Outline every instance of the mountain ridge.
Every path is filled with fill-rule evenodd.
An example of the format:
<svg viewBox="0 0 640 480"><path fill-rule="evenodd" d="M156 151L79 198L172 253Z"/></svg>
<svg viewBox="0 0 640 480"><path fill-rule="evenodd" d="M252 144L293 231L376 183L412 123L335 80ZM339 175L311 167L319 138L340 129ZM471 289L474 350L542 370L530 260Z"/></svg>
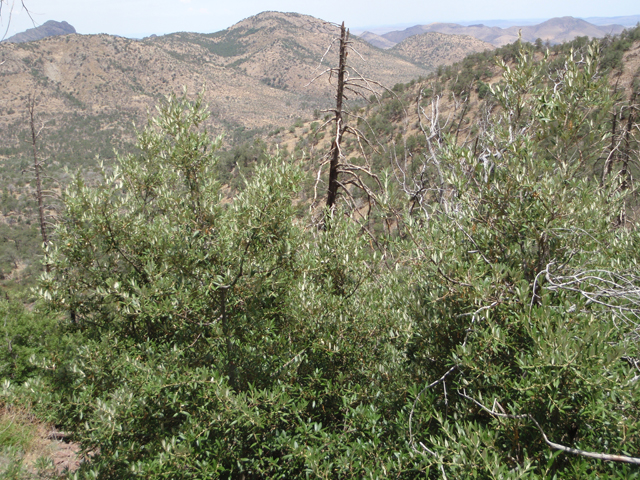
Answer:
<svg viewBox="0 0 640 480"><path fill-rule="evenodd" d="M553 18L535 25L512 26L505 28L494 26L489 27L483 24L476 24L467 26L454 23L443 23L437 22L424 25L416 25L403 30L393 31L374 37L375 33L367 36L373 40L377 46L386 41L385 46L391 44L395 45L414 35L430 32L448 34L467 35L491 44L497 47L512 43L518 40L521 31L523 41L534 42L539 38L543 41L555 44L570 40L579 36L587 36L593 38L601 38L610 34L617 34L623 31L625 27L621 25L595 25L581 19L567 16Z"/></svg>
<svg viewBox="0 0 640 480"><path fill-rule="evenodd" d="M487 42L482 41L467 35L453 35L434 32L425 32L425 33L408 37L401 42L393 46L389 51L396 53L424 66L433 70L439 66L446 66L461 61L469 54L495 49L495 46Z"/></svg>

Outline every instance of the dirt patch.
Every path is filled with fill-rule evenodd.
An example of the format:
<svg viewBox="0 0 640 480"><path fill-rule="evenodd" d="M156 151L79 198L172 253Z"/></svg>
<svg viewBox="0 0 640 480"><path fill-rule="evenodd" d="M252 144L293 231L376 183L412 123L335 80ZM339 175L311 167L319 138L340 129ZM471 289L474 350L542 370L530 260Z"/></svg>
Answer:
<svg viewBox="0 0 640 480"><path fill-rule="evenodd" d="M73 472L79 468L81 462L80 445L76 443L67 441L69 435L58 431L52 426L42 422L26 410L14 407L0 407L0 478L11 471L11 478L28 479L51 479L58 478L68 471Z"/></svg>
<svg viewBox="0 0 640 480"><path fill-rule="evenodd" d="M47 439L49 442L47 447L50 451L48 456L51 460L54 468L57 474L61 474L67 471L74 472L79 468L81 460L80 455L80 445L73 442L67 442L60 440L55 440Z"/></svg>

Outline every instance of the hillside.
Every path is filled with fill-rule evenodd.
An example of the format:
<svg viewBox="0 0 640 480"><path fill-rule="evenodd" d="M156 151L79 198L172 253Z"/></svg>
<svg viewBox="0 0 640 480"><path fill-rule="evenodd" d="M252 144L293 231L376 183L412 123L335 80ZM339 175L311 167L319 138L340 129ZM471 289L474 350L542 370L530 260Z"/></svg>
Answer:
<svg viewBox="0 0 640 480"><path fill-rule="evenodd" d="M571 40L579 36L586 36L592 38L601 38L607 35L620 33L625 27L618 25L604 25L598 26L591 24L584 20L568 17L550 19L537 25L523 26L513 26L506 28L502 28L495 26L489 27L481 24L467 26L451 23L434 23L426 25L417 25L401 31L393 31L380 36L393 44L399 43L412 36L428 32L461 35L467 35L492 44L496 46L502 46L516 41L521 31L523 41L534 42L539 38L543 41L555 44Z"/></svg>
<svg viewBox="0 0 640 480"><path fill-rule="evenodd" d="M410 59L414 62L423 65L425 68L434 69L442 65L450 65L460 61L468 55L472 53L481 52L487 50L492 50L495 48L492 44L464 35L450 35L432 32L416 35L409 37L393 47L389 51Z"/></svg>
<svg viewBox="0 0 640 480"><path fill-rule="evenodd" d="M378 48L385 49L389 49L393 47L396 43L381 36L372 32L366 31L358 35L358 37L370 44Z"/></svg>
<svg viewBox="0 0 640 480"><path fill-rule="evenodd" d="M58 123L49 125L47 135L56 137L59 129L79 130L86 138L88 125L95 125L95 132L113 131L113 138L120 138L131 122L144 123L148 110L167 94L181 91L183 86L193 93L205 88L217 130L251 129L290 125L296 117L310 117L313 111L330 104L333 92L325 77L309 85L315 75L335 60L335 52L330 52L318 71L319 62L335 35L336 27L309 16L268 12L247 19L226 30L212 34L179 33L137 41L108 35L73 35L49 38L36 42L0 45L0 75L7 86L0 91L0 139L5 147L19 148L18 136L22 128L26 97L35 91L39 95L39 114ZM426 69L371 46L354 37L354 44L365 60L353 54L350 60L363 74L373 76L382 83L392 85L427 73Z"/></svg>
<svg viewBox="0 0 640 480"><path fill-rule="evenodd" d="M438 68L436 73L393 88L392 92L385 93L380 103L374 102L357 112L361 117L357 123L358 128L367 134L368 141L377 145L376 149L365 147L374 170L379 171L396 166L395 162L419 158L426 154L425 134L421 128L429 128L430 116L437 112L439 123L446 126L445 131L454 134L460 144L473 141L489 116L496 113L496 102L490 88L503 83L503 70L497 63L502 60L512 67L517 50L514 44L470 55L452 66ZM600 74L607 77L612 90L617 91L618 105L633 101L633 92L640 92L640 29L636 28L616 38L601 41ZM333 137L320 130L317 122L310 122L291 132L284 132L272 140L284 145L298 157L308 159L309 165L318 165L329 150ZM588 43L582 40L551 47L549 63L552 67L549 75L562 66L561 60L573 48L578 55L586 54ZM344 152L351 158L361 159L362 153L360 146L353 138L345 142ZM544 56L544 47L529 46L535 59L542 62ZM589 173L597 176L603 165L589 165ZM640 175L640 165L634 165L634 175ZM311 185L306 195L313 196ZM416 35L407 40L421 38ZM620 106L622 112L628 107Z"/></svg>
<svg viewBox="0 0 640 480"><path fill-rule="evenodd" d="M148 42L160 47L171 54L195 65L209 62L221 67L227 68L274 88L307 95L315 99L330 99L333 95L333 89L326 81L309 84L316 74L331 66L331 54L320 65L320 61L337 34L336 26L310 16L292 13L264 12L240 22L226 30L206 35L183 33L154 38ZM362 57L352 53L348 60L363 76L374 77L384 85L392 85L425 73L426 70L394 55L372 47L357 37L352 36L353 46Z"/></svg>
<svg viewBox="0 0 640 480"><path fill-rule="evenodd" d="M98 164L97 156L108 164L113 160L115 147L121 154L131 151L135 136L134 123L138 128L146 123L148 114L169 94L182 92L184 86L191 96L204 89L211 116L207 126L215 133L226 133L226 146L275 130L282 129L300 120L320 116L320 111L331 105L334 93L327 76L310 83L317 74L336 62L337 52L333 50L319 63L339 29L321 20L302 15L267 12L244 20L224 31L208 34L180 33L138 41L109 35L71 35L51 37L32 42L0 44L0 150L0 184L2 188L0 227L8 229L0 237L0 278L8 272L28 272L27 252L37 250L39 242L32 230L33 198L28 168L32 163L26 110L29 95L37 96L36 114L40 135L38 140L39 156L45 160L50 177L44 186L59 193L59 182L67 183L65 168L72 172L80 169L88 177ZM429 70L353 38L354 46L362 56L352 55L349 60L361 72L387 85L406 82L413 78L428 74Z"/></svg>

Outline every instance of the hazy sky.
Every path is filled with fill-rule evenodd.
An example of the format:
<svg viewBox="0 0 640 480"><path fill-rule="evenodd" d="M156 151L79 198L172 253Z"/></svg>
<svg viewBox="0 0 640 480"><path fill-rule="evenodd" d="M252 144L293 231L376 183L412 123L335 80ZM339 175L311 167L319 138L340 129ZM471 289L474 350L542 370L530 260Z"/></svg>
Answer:
<svg viewBox="0 0 640 480"><path fill-rule="evenodd" d="M639 15L640 2L636 0L484 0L319 0L305 1L279 0L64 0L22 0L29 8L37 25L49 20L68 21L82 34L103 33L134 37L183 31L208 33L224 29L245 18L267 10L303 13L336 23L343 21L354 31L377 26L412 25L443 21L459 21L501 19L544 19L568 15L576 17ZM20 5L21 0L0 0L3 5L1 22L2 30L1 37L8 25L10 6L14 4L8 36L34 26Z"/></svg>

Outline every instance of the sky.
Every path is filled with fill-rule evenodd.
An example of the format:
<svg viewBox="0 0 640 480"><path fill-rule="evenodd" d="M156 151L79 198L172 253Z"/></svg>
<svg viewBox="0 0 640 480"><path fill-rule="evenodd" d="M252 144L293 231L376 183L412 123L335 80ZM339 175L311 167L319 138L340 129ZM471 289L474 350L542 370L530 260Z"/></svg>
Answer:
<svg viewBox="0 0 640 480"><path fill-rule="evenodd" d="M2 7L0 22L0 39L8 27L7 37L33 27L32 21L22 7L21 1L27 6L37 26L49 20L67 21L81 34L104 33L139 38L153 34L159 35L179 31L209 33L225 29L243 19L267 10L307 14L328 21L337 23L344 22L352 31L375 30L379 27L403 27L434 22L463 22L502 19L530 19L543 20L559 16L590 17L640 15L640 2L636 0L482 0L288 0L24 0L0 0Z"/></svg>

